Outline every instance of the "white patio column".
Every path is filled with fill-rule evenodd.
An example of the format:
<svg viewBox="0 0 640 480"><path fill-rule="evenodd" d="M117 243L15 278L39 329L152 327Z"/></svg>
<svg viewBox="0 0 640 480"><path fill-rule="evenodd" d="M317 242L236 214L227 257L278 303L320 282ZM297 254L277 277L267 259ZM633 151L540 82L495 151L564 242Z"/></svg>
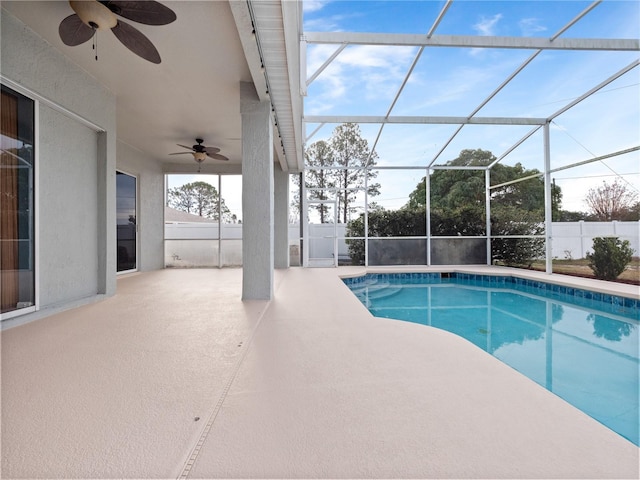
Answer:
<svg viewBox="0 0 640 480"><path fill-rule="evenodd" d="M270 115L271 111L270 102L260 102L252 83L240 82L240 103L242 123L242 179L243 191L242 195L243 227L243 277L242 300L254 299L271 300L273 293L274 245L274 178L272 128Z"/></svg>
<svg viewBox="0 0 640 480"><path fill-rule="evenodd" d="M116 205L115 201L116 195L116 155L115 126L112 131L104 132L98 134L97 192L98 204L97 214L98 224L97 242L98 246L98 262L97 283L98 289L97 293L109 296L116 293L116 260L117 256L116 233Z"/></svg>
<svg viewBox="0 0 640 480"><path fill-rule="evenodd" d="M274 176L274 258L275 268L288 268L289 266L288 218L289 196L289 174L279 168L275 168Z"/></svg>
<svg viewBox="0 0 640 480"><path fill-rule="evenodd" d="M551 274L553 270L552 257L552 196L551 175L550 138L550 123L548 120L544 126L543 134L544 150L544 177L545 221L545 255L546 273Z"/></svg>

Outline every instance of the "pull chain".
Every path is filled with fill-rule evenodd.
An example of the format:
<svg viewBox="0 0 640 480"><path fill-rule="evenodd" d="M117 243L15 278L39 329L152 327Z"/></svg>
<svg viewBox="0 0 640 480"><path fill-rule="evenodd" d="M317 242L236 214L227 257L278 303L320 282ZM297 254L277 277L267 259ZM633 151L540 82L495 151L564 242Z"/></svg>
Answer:
<svg viewBox="0 0 640 480"><path fill-rule="evenodd" d="M97 32L95 28L94 27L93 44L93 49L95 52L95 60L98 61L98 57L97 38Z"/></svg>

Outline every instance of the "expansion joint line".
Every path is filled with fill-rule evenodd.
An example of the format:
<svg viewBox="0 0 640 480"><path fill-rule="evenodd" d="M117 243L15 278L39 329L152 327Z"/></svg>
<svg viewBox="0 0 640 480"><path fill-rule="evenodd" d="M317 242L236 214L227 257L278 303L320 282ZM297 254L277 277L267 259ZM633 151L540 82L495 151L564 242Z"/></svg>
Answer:
<svg viewBox="0 0 640 480"><path fill-rule="evenodd" d="M204 444L220 411L225 400L245 358L256 332L259 327L264 316L269 307L270 301L265 307L252 330L247 341L243 345L243 351L233 368L233 369L213 410L208 419L196 444L192 450L180 474L177 478L179 480L188 479L192 469L196 462Z"/></svg>

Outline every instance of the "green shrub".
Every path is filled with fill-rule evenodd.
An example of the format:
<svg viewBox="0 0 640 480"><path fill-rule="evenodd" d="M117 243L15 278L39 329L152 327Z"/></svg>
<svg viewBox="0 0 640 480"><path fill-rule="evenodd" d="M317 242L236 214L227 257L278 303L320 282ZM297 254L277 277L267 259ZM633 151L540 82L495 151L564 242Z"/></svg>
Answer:
<svg viewBox="0 0 640 480"><path fill-rule="evenodd" d="M426 211L424 205L416 208L393 210L376 211L369 213L368 220L369 237L389 237L426 236ZM442 236L483 236L486 232L485 210L476 205L470 205L452 209L435 208L431 210L430 232L433 237ZM493 209L491 221L492 234L497 236L520 235L540 235L544 233L544 225L540 220L541 214L537 211L532 212L513 207L499 207ZM533 259L543 257L545 249L544 238L497 238L492 240L492 259L508 265L519 265L530 266ZM365 244L363 239L346 239L353 265L364 265ZM361 215L347 224L347 237L364 237L364 217Z"/></svg>
<svg viewBox="0 0 640 480"><path fill-rule="evenodd" d="M593 253L587 253L586 257L589 262L589 266L593 271L596 278L606 280L613 280L619 276L625 269L627 265L631 262L633 251L628 240L621 241L616 237L596 237L593 241Z"/></svg>
<svg viewBox="0 0 640 480"><path fill-rule="evenodd" d="M375 211L368 214L368 227L369 237L415 236L426 236L426 223L425 208L413 210ZM354 239L353 240L347 239L346 242L348 246L352 265L364 265L365 249L364 240ZM348 237L364 237L364 216L361 214L358 218L351 221L347 224L346 232Z"/></svg>
<svg viewBox="0 0 640 480"><path fill-rule="evenodd" d="M541 235L545 233L544 224L540 218L542 214L538 211L528 211L508 206L500 206L492 209L491 224L491 232L493 236L526 235ZM545 257L545 240L541 238L494 238L491 245L492 249L492 260L511 266L519 266L530 268L534 260Z"/></svg>

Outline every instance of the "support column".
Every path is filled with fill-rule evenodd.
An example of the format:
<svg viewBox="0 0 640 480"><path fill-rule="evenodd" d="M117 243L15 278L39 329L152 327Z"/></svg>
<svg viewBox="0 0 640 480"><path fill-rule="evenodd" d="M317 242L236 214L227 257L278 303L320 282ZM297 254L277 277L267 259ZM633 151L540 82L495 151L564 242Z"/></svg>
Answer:
<svg viewBox="0 0 640 480"><path fill-rule="evenodd" d="M427 265L431 266L432 262L431 253L431 216L430 193L430 170L431 169L427 168L425 178L425 201L426 227L426 231L427 241L426 245L427 251Z"/></svg>
<svg viewBox="0 0 640 480"><path fill-rule="evenodd" d="M243 227L243 279L242 300L254 299L269 300L273 297L274 242L274 180L272 128L270 115L271 109L269 102L260 102L252 83L240 82L240 95L242 126L242 179L243 191L242 195Z"/></svg>
<svg viewBox="0 0 640 480"><path fill-rule="evenodd" d="M486 233L486 265L492 265L492 251L491 226L491 210L490 203L491 199L490 194L490 175L491 171L489 167L485 171L485 197Z"/></svg>
<svg viewBox="0 0 640 480"><path fill-rule="evenodd" d="M276 167L274 174L274 215L275 219L274 230L274 258L275 268L289 268L289 263L288 217L289 197L289 174Z"/></svg>
<svg viewBox="0 0 640 480"><path fill-rule="evenodd" d="M368 221L368 208L369 204L368 189L368 170L365 169L364 174L364 181L365 185L364 192L364 238L364 247L365 259L364 263L365 267L369 267L369 244L368 239L369 235L368 230L369 226ZM337 252L337 248L334 248L334 251ZM336 214L337 217L337 211Z"/></svg>
<svg viewBox="0 0 640 480"><path fill-rule="evenodd" d="M116 188L116 155L115 134L111 132L100 132L97 137L97 190L98 208L97 212L98 224L97 240L98 246L98 264L97 293L109 296L116 294L116 260L117 256L116 233L116 212L115 208Z"/></svg>
<svg viewBox="0 0 640 480"><path fill-rule="evenodd" d="M544 175L545 217L545 247L546 273L551 274L553 269L552 262L552 234L551 230L552 224L552 200L550 156L550 124L548 121L544 126Z"/></svg>

